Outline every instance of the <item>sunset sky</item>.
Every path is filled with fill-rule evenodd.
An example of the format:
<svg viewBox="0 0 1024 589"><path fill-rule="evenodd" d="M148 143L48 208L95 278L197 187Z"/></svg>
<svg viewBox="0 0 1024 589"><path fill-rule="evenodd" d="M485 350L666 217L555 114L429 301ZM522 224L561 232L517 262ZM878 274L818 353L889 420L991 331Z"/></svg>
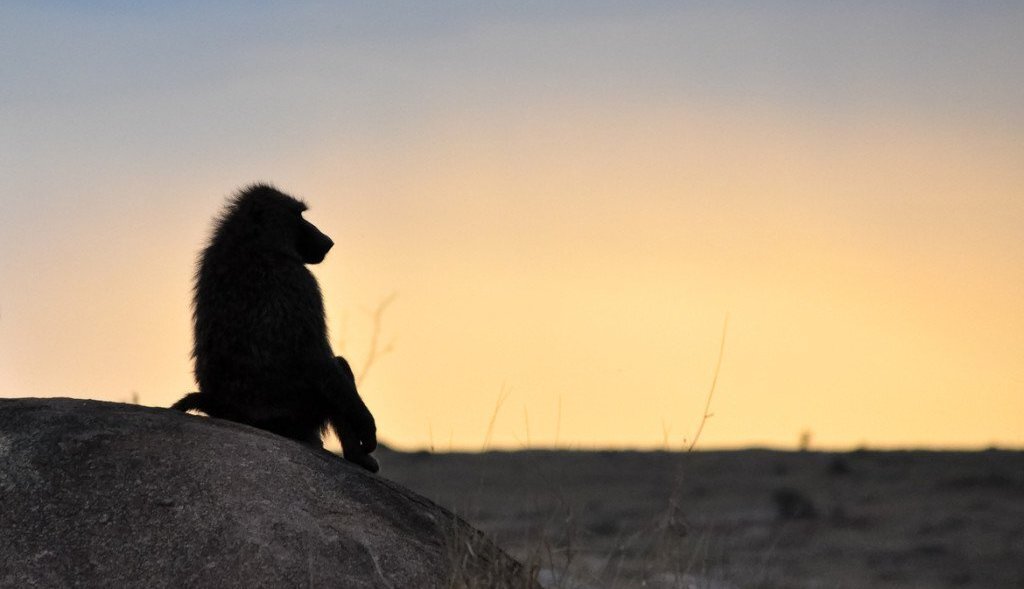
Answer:
<svg viewBox="0 0 1024 589"><path fill-rule="evenodd" d="M694 2L147 2L4 2L0 7L0 397L71 396L166 406L192 389L190 293L194 263L225 197L249 182L267 181L309 202L308 217L338 244L314 271L322 284L335 349L360 366L371 338L370 311L393 293L378 335L394 349L376 361L361 386L384 441L400 448L468 449L541 447L685 448L701 420L727 316L728 326L718 386L698 447L794 446L806 430L815 448L1024 446L1024 4L1017 2L698 3Z"/></svg>

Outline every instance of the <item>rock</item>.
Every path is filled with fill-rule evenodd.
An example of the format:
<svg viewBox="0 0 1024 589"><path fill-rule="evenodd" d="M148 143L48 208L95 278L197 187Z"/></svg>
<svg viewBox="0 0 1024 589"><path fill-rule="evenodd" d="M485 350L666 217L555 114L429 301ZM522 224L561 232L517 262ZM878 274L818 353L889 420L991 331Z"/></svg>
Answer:
<svg viewBox="0 0 1024 589"><path fill-rule="evenodd" d="M534 587L523 567L452 513L384 478L366 472L335 455L248 426L156 408L72 399L0 399L0 587L395 587Z"/></svg>

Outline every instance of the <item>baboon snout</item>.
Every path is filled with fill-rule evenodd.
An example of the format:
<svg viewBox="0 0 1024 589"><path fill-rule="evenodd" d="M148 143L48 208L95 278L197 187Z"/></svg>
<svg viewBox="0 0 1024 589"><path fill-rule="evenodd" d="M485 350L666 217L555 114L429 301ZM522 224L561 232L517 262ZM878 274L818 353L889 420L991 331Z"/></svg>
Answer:
<svg viewBox="0 0 1024 589"><path fill-rule="evenodd" d="M323 240L322 247L324 257L331 250L334 245L333 240L329 237L323 234Z"/></svg>
<svg viewBox="0 0 1024 589"><path fill-rule="evenodd" d="M322 261L334 244L333 240L310 223L304 220L296 245L299 253L302 258L304 263L311 264L316 264Z"/></svg>
<svg viewBox="0 0 1024 589"><path fill-rule="evenodd" d="M320 233L319 237L305 255L305 262L309 264L314 264L321 263L334 244L333 240L324 234Z"/></svg>

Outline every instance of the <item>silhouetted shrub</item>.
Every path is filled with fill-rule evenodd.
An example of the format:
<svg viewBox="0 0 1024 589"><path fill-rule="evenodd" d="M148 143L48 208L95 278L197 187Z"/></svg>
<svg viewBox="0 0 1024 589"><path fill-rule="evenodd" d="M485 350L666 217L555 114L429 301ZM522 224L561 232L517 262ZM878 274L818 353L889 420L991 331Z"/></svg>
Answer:
<svg viewBox="0 0 1024 589"><path fill-rule="evenodd" d="M832 476L840 476L850 474L852 470L848 460L844 456L836 455L830 461L827 468L827 473Z"/></svg>
<svg viewBox="0 0 1024 589"><path fill-rule="evenodd" d="M774 491L773 495L773 499L776 505L777 513L778 518L783 520L804 519L813 519L817 517L818 513L812 501L805 495L796 489L788 488L781 488Z"/></svg>

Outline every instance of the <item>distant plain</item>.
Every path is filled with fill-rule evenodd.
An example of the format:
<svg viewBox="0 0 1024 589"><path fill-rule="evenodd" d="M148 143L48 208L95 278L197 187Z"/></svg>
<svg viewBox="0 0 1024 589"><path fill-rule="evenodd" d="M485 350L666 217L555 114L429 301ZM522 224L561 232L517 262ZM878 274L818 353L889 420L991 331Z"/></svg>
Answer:
<svg viewBox="0 0 1024 589"><path fill-rule="evenodd" d="M649 452L535 451L450 454L381 452L382 476L401 483L452 510L495 538L505 549L534 568L546 587L1024 587L1024 452L991 450L977 452L861 451L842 453L747 450L743 451Z"/></svg>

